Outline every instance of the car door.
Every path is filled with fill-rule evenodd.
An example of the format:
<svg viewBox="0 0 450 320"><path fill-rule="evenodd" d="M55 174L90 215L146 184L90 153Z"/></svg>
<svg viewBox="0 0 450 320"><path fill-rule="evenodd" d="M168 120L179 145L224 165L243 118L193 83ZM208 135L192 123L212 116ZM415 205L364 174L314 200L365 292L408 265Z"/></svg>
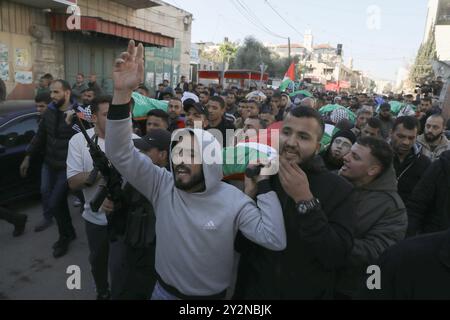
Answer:
<svg viewBox="0 0 450 320"><path fill-rule="evenodd" d="M37 159L31 163L29 173L26 178L21 178L20 173L20 165L24 158L26 149L37 131L38 127L38 121L39 117L37 113L33 112L28 114L18 116L0 127L0 203L9 202L16 199L24 197L39 191L40 179L40 173L41 159Z"/></svg>

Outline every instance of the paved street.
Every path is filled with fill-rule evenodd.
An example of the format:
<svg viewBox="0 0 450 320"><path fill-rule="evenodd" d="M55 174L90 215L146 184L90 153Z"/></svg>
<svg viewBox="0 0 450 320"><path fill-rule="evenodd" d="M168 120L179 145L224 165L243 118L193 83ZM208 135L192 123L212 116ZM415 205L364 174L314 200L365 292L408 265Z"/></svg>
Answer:
<svg viewBox="0 0 450 320"><path fill-rule="evenodd" d="M40 200L29 200L15 207L17 211L28 215L28 221L25 234L18 238L12 238L13 226L4 221L0 221L0 299L23 299L68 300L95 299L95 290L88 262L88 248L83 221L78 209L71 206L72 219L77 232L78 239L71 243L69 253L65 256L56 260L52 255L51 247L58 237L56 223L43 232L36 234L33 230L35 225L42 218ZM66 284L67 279L70 275L65 273L69 265L78 265L81 270L81 290L68 290ZM72 204L72 198L68 202Z"/></svg>

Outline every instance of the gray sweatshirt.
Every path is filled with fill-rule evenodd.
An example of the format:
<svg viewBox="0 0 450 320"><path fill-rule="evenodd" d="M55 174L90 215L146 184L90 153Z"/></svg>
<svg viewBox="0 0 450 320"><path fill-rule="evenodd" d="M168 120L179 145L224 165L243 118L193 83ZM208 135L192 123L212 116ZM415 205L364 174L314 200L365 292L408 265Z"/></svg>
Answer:
<svg viewBox="0 0 450 320"><path fill-rule="evenodd" d="M231 284L234 253L234 240L239 229L247 238L271 250L283 250L286 246L286 237L281 206L275 192L271 191L257 195L257 204L249 197L236 188L221 181L223 176L221 164L202 164L205 179L206 191L197 193L187 193L175 187L173 174L153 164L149 158L136 151L131 140L131 118L120 120L108 120L106 130L106 154L118 171L153 204L156 216L156 258L155 269L164 282L174 287L184 295L197 296L205 296L217 294L227 289ZM221 147L211 134L202 130L185 129L193 132L204 153Z"/></svg>

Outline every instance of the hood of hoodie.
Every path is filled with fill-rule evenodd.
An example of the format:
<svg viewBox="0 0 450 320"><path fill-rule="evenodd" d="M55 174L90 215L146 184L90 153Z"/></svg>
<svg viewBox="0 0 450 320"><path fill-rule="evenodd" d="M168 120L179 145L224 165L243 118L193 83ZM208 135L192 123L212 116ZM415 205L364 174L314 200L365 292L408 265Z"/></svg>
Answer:
<svg viewBox="0 0 450 320"><path fill-rule="evenodd" d="M389 169L376 179L370 183L366 185L359 188L359 189L363 190L374 191L396 191L398 190L397 186L397 182L395 170L394 169L392 165Z"/></svg>
<svg viewBox="0 0 450 320"><path fill-rule="evenodd" d="M172 160L172 150L178 141L177 137L187 132L192 132L194 138L200 147L202 167L205 181L205 191L195 193L198 194L207 194L212 192L221 182L223 178L223 172L222 165L223 161L222 152L222 148L220 144L213 135L205 130L187 128L185 129L176 130L172 136L172 142L170 150L170 166L171 172L174 172ZM177 189L179 191L183 191L178 189Z"/></svg>

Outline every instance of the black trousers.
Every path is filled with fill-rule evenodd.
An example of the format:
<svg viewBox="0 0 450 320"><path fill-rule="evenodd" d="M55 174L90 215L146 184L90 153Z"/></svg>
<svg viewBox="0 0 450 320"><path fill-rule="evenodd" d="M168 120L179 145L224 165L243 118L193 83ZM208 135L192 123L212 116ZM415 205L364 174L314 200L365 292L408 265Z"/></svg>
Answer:
<svg viewBox="0 0 450 320"><path fill-rule="evenodd" d="M109 239L107 230L107 226L101 226L85 221L85 225L89 248L89 261L91 266L91 270L96 286L97 294L103 295L109 292L108 271L109 247Z"/></svg>
<svg viewBox="0 0 450 320"><path fill-rule="evenodd" d="M155 245L145 248L134 248L124 243L122 239L111 244L110 268L111 272L111 298L115 300L149 300L156 283L155 258Z"/></svg>

